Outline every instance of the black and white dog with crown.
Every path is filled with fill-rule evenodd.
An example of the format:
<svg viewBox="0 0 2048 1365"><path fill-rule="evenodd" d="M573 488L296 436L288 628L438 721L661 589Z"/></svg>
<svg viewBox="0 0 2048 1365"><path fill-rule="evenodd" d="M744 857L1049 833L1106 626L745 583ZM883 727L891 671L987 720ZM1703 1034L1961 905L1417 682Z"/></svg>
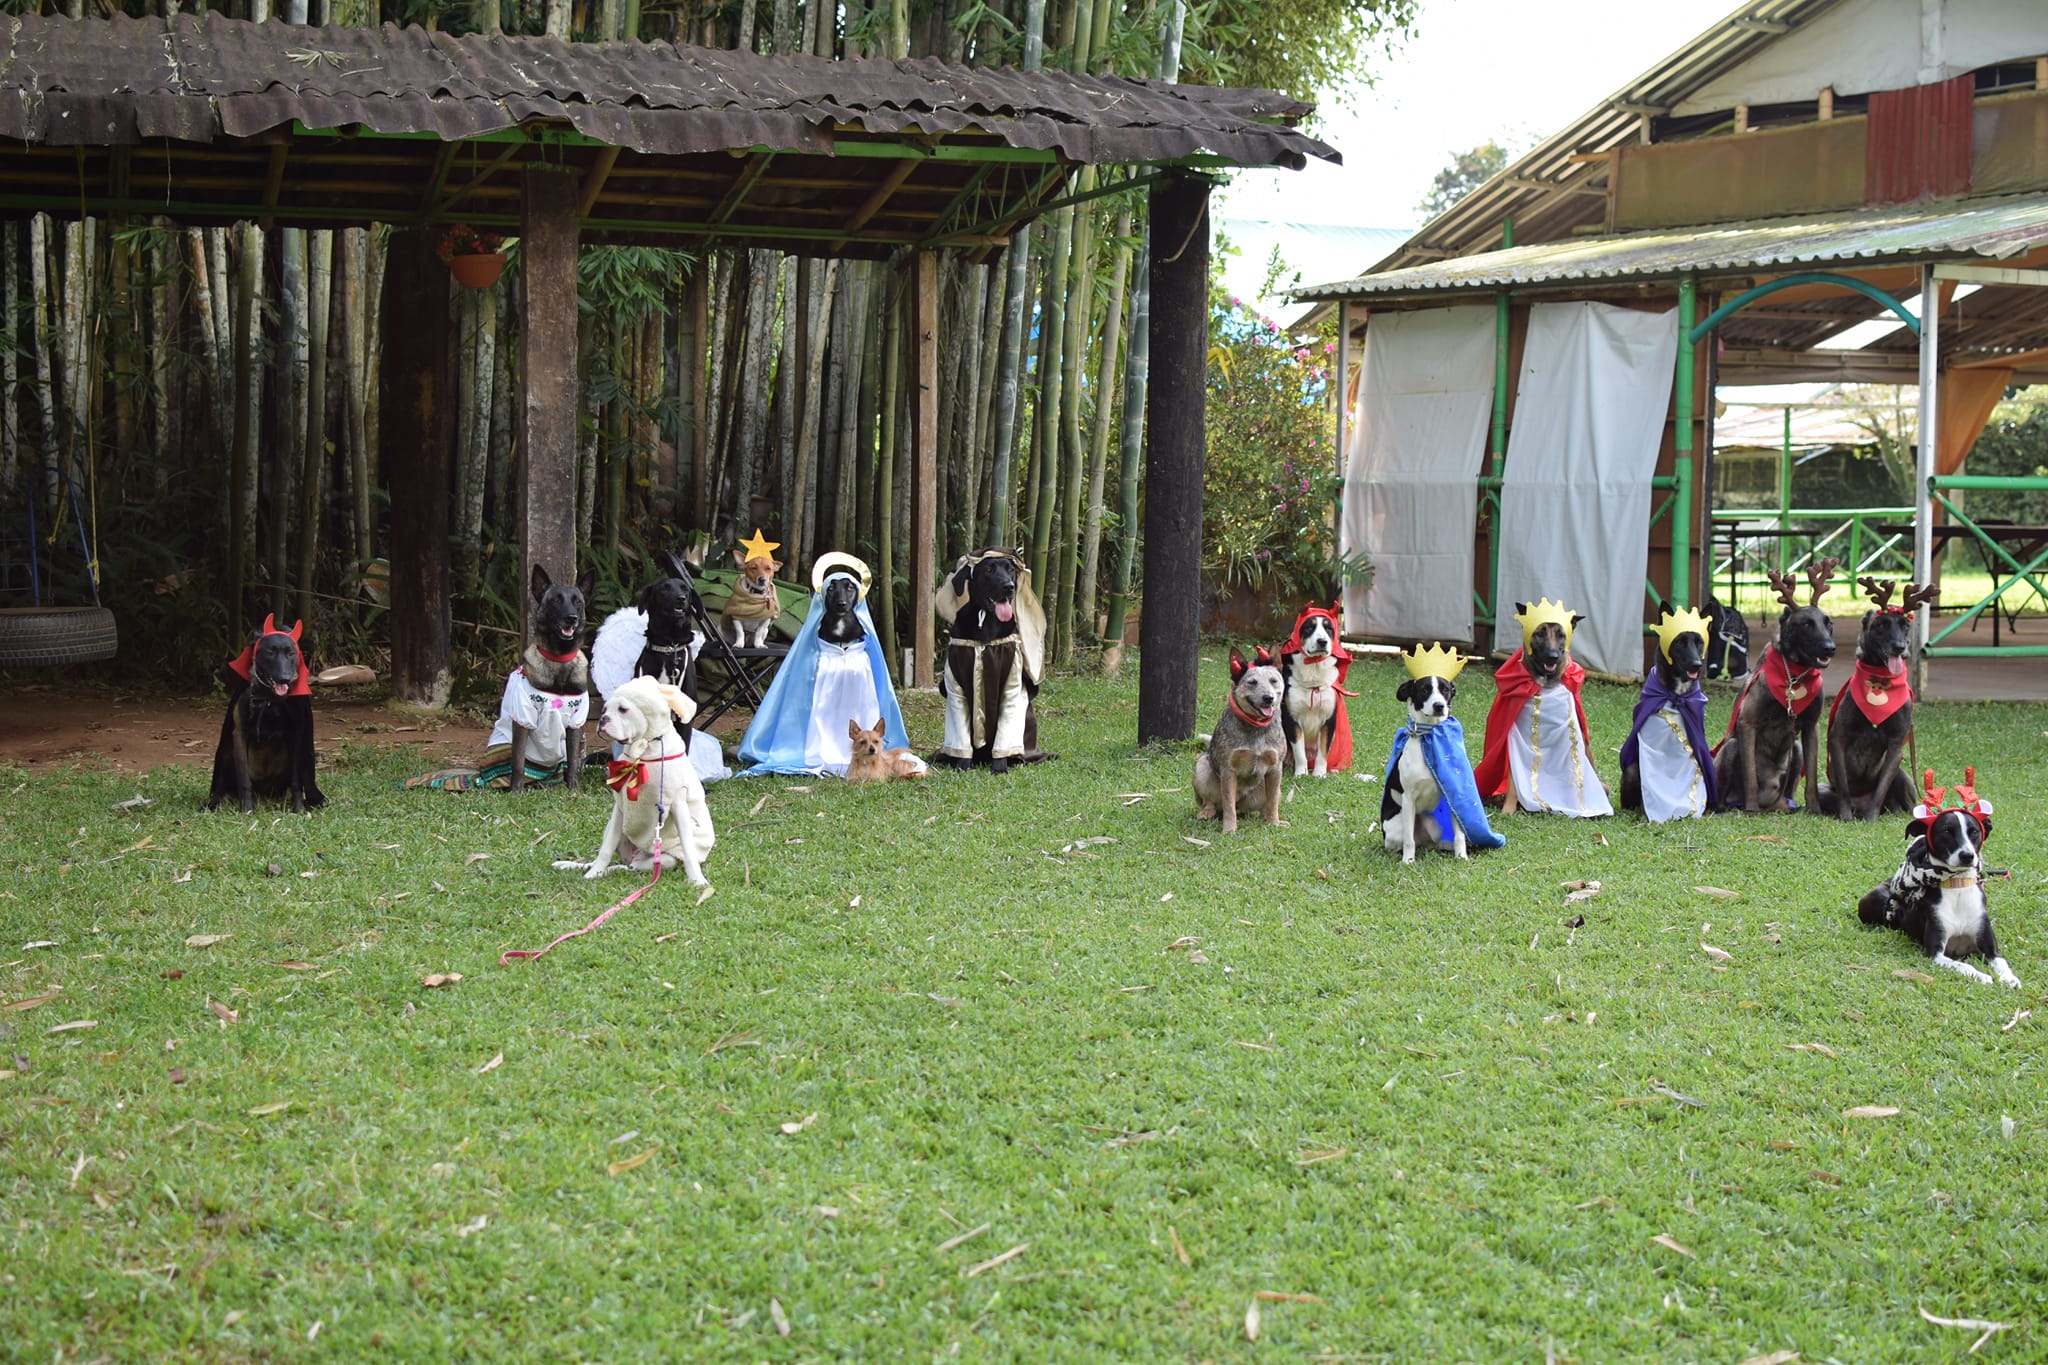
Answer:
<svg viewBox="0 0 2048 1365"><path fill-rule="evenodd" d="M1966 768L1964 782L1950 790L1936 785L1932 768L1924 772L1925 799L1915 807L1907 829L1909 841L1904 862L1889 880L1862 896L1857 909L1864 924L1897 928L1919 943L1935 964L1986 985L1996 982L2017 990L2021 983L1999 951L1983 891L1983 849L1991 831L1992 803L1979 797L1974 788L1974 768ZM1988 962L1990 975L1960 959L1973 954ZM1947 795L1954 795L1955 805L1943 804Z"/></svg>

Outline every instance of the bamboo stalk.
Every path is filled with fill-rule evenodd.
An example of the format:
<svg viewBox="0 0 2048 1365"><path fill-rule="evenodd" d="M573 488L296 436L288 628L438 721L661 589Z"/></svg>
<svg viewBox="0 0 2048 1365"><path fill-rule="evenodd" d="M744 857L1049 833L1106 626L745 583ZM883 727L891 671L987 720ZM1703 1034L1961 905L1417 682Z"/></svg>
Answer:
<svg viewBox="0 0 2048 1365"><path fill-rule="evenodd" d="M304 458L300 473L300 511L298 528L297 617L306 623L312 620L328 453L326 434L332 286L333 230L319 229L306 235L308 307L308 380L303 439Z"/></svg>
<svg viewBox="0 0 2048 1365"><path fill-rule="evenodd" d="M821 413L821 387L826 349L826 333L831 321L831 307L839 262L835 258L825 261L819 307L810 324L810 351L804 385L802 429L797 441L796 467L789 501L793 513L788 534L791 543L785 558L793 572L801 572L807 550L815 557L814 545L807 541L805 507L811 484L814 451L819 437Z"/></svg>
<svg viewBox="0 0 2048 1365"><path fill-rule="evenodd" d="M237 636L246 628L246 593L253 578L256 507L256 414L259 386L254 315L260 276L262 232L252 223L237 224L239 257L233 305L232 365L233 369L230 486L229 624L232 635Z"/></svg>
<svg viewBox="0 0 2048 1365"><path fill-rule="evenodd" d="M4 322L4 332L0 332L0 493L12 498L15 488L19 458L18 401L19 285L18 244L19 232L16 224L10 222L0 226L0 322Z"/></svg>
<svg viewBox="0 0 2048 1365"><path fill-rule="evenodd" d="M1097 586L1106 491L1104 482L1117 369L1118 347L1126 283L1131 254L1127 241L1131 226L1131 211L1127 208L1120 213L1115 232L1119 242L1114 254L1109 297L1105 310L1099 345L1094 414L1088 475L1087 512L1082 526L1076 601L1076 611L1083 639L1094 635L1097 628Z"/></svg>
<svg viewBox="0 0 2048 1365"><path fill-rule="evenodd" d="M904 299L889 280L880 291L887 300L880 405L880 437L877 467L875 584L880 588L878 628L885 664L892 676L898 675L894 602L895 559L894 551L896 463L902 430L903 356L906 329L903 324Z"/></svg>

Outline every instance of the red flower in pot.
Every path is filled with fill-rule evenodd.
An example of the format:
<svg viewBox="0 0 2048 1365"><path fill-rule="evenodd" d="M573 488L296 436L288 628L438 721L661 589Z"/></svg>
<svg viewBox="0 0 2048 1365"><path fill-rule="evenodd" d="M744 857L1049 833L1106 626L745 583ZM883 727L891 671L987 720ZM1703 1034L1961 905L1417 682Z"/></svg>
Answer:
<svg viewBox="0 0 2048 1365"><path fill-rule="evenodd" d="M450 269L458 283L469 288L485 288L496 282L504 267L506 258L502 252L503 236L494 232L477 230L465 224L457 224L450 227L437 247L437 255Z"/></svg>

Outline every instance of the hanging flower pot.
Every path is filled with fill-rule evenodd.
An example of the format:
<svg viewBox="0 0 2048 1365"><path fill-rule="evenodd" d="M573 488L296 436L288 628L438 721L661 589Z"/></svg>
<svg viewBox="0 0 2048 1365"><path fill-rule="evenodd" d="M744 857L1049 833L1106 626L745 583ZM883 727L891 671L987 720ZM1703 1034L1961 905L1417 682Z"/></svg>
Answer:
<svg viewBox="0 0 2048 1365"><path fill-rule="evenodd" d="M458 283L467 288L487 288L499 279L507 258L501 251L504 239L499 233L473 229L464 223L450 226L437 247L437 255L450 269Z"/></svg>
<svg viewBox="0 0 2048 1365"><path fill-rule="evenodd" d="M457 283L466 288L477 289L488 288L499 279L507 258L502 252L461 254L451 256L447 263Z"/></svg>

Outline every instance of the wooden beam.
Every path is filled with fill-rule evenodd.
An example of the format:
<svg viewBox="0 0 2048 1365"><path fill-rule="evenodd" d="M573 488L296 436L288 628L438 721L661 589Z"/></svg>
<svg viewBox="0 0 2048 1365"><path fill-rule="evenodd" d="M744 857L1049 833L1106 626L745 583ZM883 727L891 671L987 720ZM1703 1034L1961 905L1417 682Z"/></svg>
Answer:
<svg viewBox="0 0 2048 1365"><path fill-rule="evenodd" d="M708 219L711 224L724 224L738 208L775 158L775 152L759 152L750 157Z"/></svg>
<svg viewBox="0 0 2048 1365"><path fill-rule="evenodd" d="M521 454L517 496L520 554L518 589L523 630L534 603L526 587L537 564L557 582L573 581L577 566L576 518L578 197L581 188L573 170L531 163L524 168L520 233L522 257L520 276L521 338L517 446Z"/></svg>
<svg viewBox="0 0 2048 1365"><path fill-rule="evenodd" d="M278 202L289 148L288 144L278 143L269 148L262 201L262 206L265 211L259 218L259 224L267 231L274 227L274 210Z"/></svg>
<svg viewBox="0 0 2048 1365"><path fill-rule="evenodd" d="M858 233L874 218L921 163L907 160L896 163L855 212L842 226L842 233L849 237ZM835 243L830 254L837 255L841 248Z"/></svg>
<svg viewBox="0 0 2048 1365"><path fill-rule="evenodd" d="M478 189L500 169L523 150L524 144L514 143L505 146L483 169L462 185L447 194L431 211L436 215L445 214Z"/></svg>
<svg viewBox="0 0 2048 1365"><path fill-rule="evenodd" d="M917 396L913 415L912 512L910 582L913 637L912 687L925 688L934 686L935 634L935 589L937 574L938 392L938 264L936 252L927 250L915 253L915 331Z"/></svg>
<svg viewBox="0 0 2048 1365"><path fill-rule="evenodd" d="M440 196L453 163L459 143L449 142L441 145L437 151L426 189L419 204L419 212L422 217L429 215Z"/></svg>
<svg viewBox="0 0 2048 1365"><path fill-rule="evenodd" d="M1197 722L1205 438L1205 403L1208 339L1209 179L1179 174L1154 185L1150 192L1150 381L1147 394L1143 545L1144 610L1140 621L1140 680L1137 723L1139 743L1177 743L1193 735Z"/></svg>
<svg viewBox="0 0 2048 1365"><path fill-rule="evenodd" d="M434 256L429 232L419 228L401 228L391 235L383 289L379 424L380 447L387 452L391 490L391 673L393 690L401 701L437 710L448 703L452 675L449 537L455 413L447 271Z"/></svg>
<svg viewBox="0 0 2048 1365"><path fill-rule="evenodd" d="M578 218L586 217L591 213L623 149L614 146L605 148L600 151L585 178L578 205Z"/></svg>
<svg viewBox="0 0 2048 1365"><path fill-rule="evenodd" d="M2040 287L2048 285L2048 271L2016 268L1944 264L1933 267L1936 280L1951 282L1967 282L1992 285Z"/></svg>

